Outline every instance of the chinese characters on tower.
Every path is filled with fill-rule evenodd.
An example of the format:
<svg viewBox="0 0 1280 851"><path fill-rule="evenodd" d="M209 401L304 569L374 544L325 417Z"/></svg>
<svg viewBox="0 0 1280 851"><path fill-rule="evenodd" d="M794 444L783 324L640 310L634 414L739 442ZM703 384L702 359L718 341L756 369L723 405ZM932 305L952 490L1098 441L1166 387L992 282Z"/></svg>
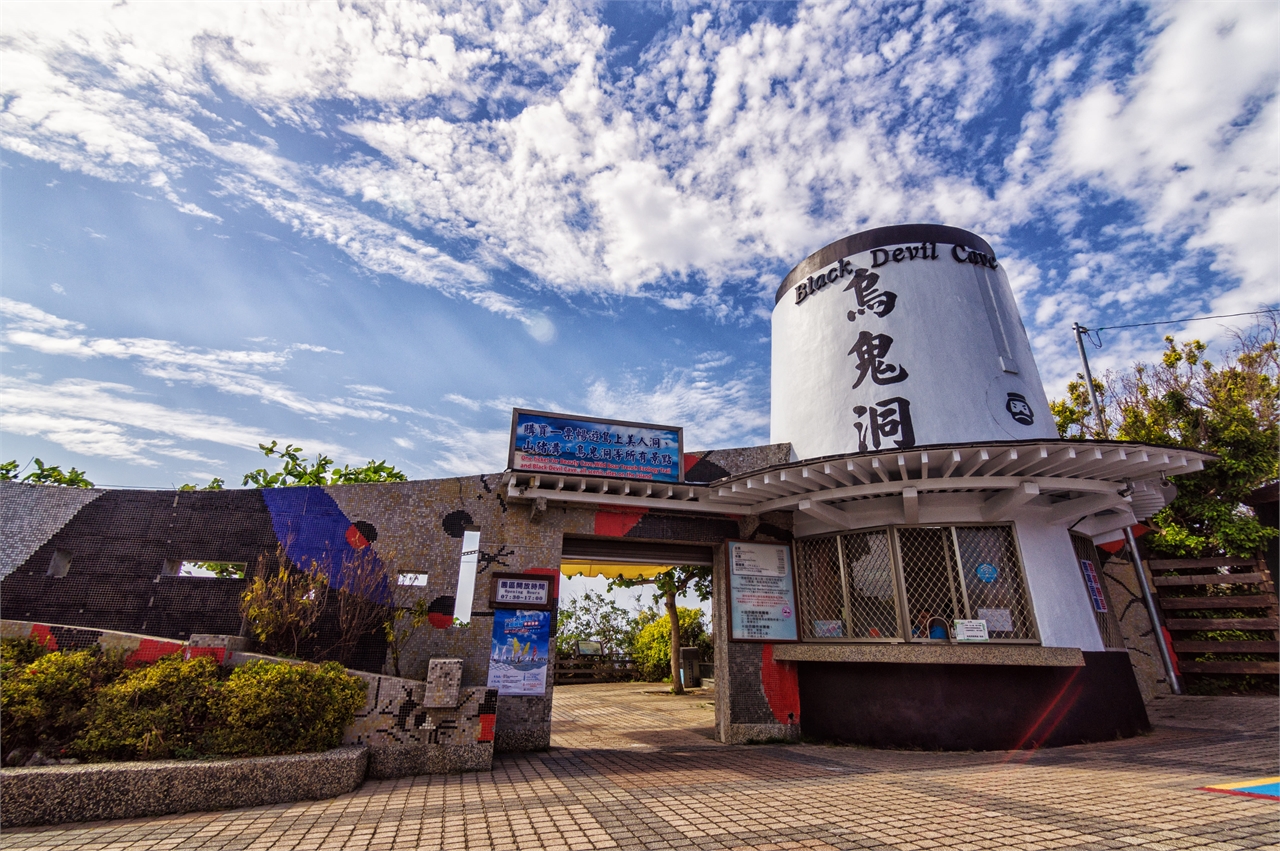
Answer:
<svg viewBox="0 0 1280 851"><path fill-rule="evenodd" d="M852 409L857 418L854 426L859 436L859 451L878 450L886 446L909 448L916 444L911 418L911 401L901 396L894 396L868 405L856 405ZM902 383L910 376L906 367L888 360L894 339L887 334L861 329L847 355L856 358L857 377L851 388L858 389L869 377L873 385L890 385ZM862 317L883 319L894 310L898 302L897 293L879 289L879 275L864 268L857 268L843 292L853 291L856 308L848 310L847 317L852 324Z"/></svg>

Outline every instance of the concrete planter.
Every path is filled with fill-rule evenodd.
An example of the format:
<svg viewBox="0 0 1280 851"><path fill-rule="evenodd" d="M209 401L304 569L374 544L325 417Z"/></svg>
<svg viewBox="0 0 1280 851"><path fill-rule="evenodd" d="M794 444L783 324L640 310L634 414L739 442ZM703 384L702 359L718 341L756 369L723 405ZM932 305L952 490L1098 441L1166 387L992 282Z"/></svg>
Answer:
<svg viewBox="0 0 1280 851"><path fill-rule="evenodd" d="M359 746L338 748L321 753L219 760L131 762L7 769L0 771L0 797L4 798L0 822L4 828L23 826L154 816L195 811L206 811L329 798L355 790L364 780L368 763L368 748Z"/></svg>

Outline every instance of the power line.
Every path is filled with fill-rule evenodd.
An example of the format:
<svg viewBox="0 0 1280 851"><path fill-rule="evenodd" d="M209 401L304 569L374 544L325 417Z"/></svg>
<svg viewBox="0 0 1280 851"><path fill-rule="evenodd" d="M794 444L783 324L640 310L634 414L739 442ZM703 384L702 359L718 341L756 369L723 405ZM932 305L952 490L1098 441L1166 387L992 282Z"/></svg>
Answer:
<svg viewBox="0 0 1280 851"><path fill-rule="evenodd" d="M1271 314L1278 312L1278 308L1269 308L1264 310L1232 314L1203 316L1150 322L1125 324L1113 326L1102 326L1092 329L1095 332L1118 329L1162 325L1222 318L1231 318L1243 316Z"/></svg>

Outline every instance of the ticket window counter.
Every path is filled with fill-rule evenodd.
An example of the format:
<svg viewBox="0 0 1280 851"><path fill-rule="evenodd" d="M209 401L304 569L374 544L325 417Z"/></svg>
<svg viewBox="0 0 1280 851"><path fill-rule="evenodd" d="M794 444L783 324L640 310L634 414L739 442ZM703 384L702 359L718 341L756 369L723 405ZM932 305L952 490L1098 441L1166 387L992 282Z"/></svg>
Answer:
<svg viewBox="0 0 1280 851"><path fill-rule="evenodd" d="M1021 556L1012 524L883 527L803 539L796 541L797 580L801 617L799 638L802 642L907 644L949 642L955 620L980 620L986 623L989 643L1039 645L1039 636L1027 591Z"/></svg>

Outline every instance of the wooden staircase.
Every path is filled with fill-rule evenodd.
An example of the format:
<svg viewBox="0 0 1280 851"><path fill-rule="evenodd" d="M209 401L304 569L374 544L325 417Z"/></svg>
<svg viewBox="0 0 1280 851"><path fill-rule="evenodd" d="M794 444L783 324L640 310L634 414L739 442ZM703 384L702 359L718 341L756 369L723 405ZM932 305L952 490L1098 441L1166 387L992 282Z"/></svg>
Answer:
<svg viewBox="0 0 1280 851"><path fill-rule="evenodd" d="M1147 562L1166 628L1172 636L1172 646L1181 673L1212 675L1280 675L1280 617L1274 585L1263 560L1211 557L1207 559L1152 559ZM1225 631L1241 631L1266 634L1242 638L1193 637L1195 633L1212 633ZM1229 658L1246 655L1271 657L1265 660ZM1215 658L1203 661L1196 657L1208 654Z"/></svg>

